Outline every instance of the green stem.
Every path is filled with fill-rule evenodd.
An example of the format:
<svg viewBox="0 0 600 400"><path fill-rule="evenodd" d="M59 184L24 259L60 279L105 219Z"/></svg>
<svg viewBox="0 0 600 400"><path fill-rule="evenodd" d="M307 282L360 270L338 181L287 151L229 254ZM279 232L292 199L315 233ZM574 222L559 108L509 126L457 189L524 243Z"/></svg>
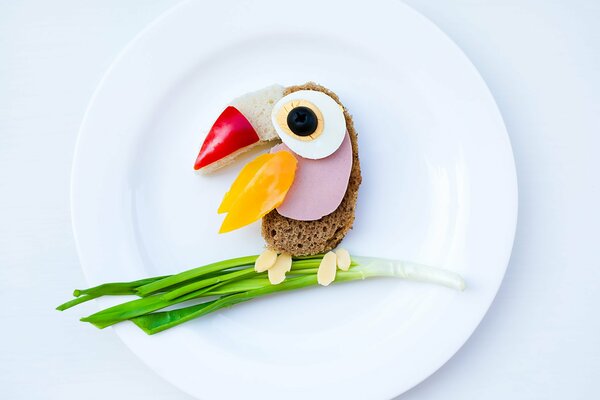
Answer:
<svg viewBox="0 0 600 400"><path fill-rule="evenodd" d="M80 319L82 322L89 322L101 329L132 318L159 310L163 308L197 298L202 296L210 288L206 288L171 301L163 300L160 295L156 295L137 299L108 308L101 311Z"/></svg>
<svg viewBox="0 0 600 400"><path fill-rule="evenodd" d="M174 290L170 290L162 296L164 300L172 300L176 298L206 287L231 280L236 280L251 275L256 275L256 273L252 267L246 267L246 268L234 271L207 279L204 279L184 285ZM303 260L293 261L292 268L293 273L298 274L306 274L306 271L314 271L315 267L318 267L320 260L316 259L301 259ZM315 272L307 272L311 274Z"/></svg>
<svg viewBox="0 0 600 400"><path fill-rule="evenodd" d="M224 282L216 283L209 287L205 287L177 298L168 300L159 295L154 295L132 300L100 311L87 317L81 318L82 322L89 322L100 328L104 328L122 321L155 311L193 299L218 295L223 295L242 292L246 290L258 288L271 283L265 278L251 278L238 281L232 280ZM252 269L251 272L255 273Z"/></svg>
<svg viewBox="0 0 600 400"><path fill-rule="evenodd" d="M291 275L306 275L315 274L318 272L318 268L307 268L305 269L291 269L293 270L288 273Z"/></svg>
<svg viewBox="0 0 600 400"><path fill-rule="evenodd" d="M196 268L174 275L165 278L142 286L137 289L138 296L147 296L170 286L194 279L211 273L220 271L231 268L252 265L258 256L256 255L243 257L235 258L210 264Z"/></svg>
<svg viewBox="0 0 600 400"><path fill-rule="evenodd" d="M106 283L90 288L81 290L77 289L73 292L74 297L78 297L82 295L94 295L97 297L105 295L120 295L135 294L135 289L141 286L161 280L170 276L170 275L148 278L135 281L125 282Z"/></svg>
<svg viewBox="0 0 600 400"><path fill-rule="evenodd" d="M139 295L137 289L143 286L171 277L173 275L166 275L127 282L119 282L107 283L85 289L77 289L72 293L76 297L81 297L81 300L73 299L62 304L55 309L63 311L77 305L105 295ZM169 291L183 287L191 283L198 282L205 279L221 276L232 272L230 271L220 270L201 275L200 279L196 278L197 280L192 279L184 281L164 287L156 292ZM294 271L317 267L320 261L319 257L313 256L294 259ZM309 273L302 271L296 272L302 274ZM199 287L204 287L200 284Z"/></svg>
<svg viewBox="0 0 600 400"><path fill-rule="evenodd" d="M223 308L247 301L257 297L272 293L296 289L317 284L317 279L316 275L311 275L289 279L278 285L271 285L241 293L223 296L211 302L170 311L144 315L134 319L133 322L148 334L154 334L178 325L185 322L205 315Z"/></svg>
<svg viewBox="0 0 600 400"><path fill-rule="evenodd" d="M297 270L318 267L321 261L321 259L303 259L299 260L294 260L292 263L292 270Z"/></svg>
<svg viewBox="0 0 600 400"><path fill-rule="evenodd" d="M206 296L214 296L230 294L237 293L260 288L266 286L271 285L269 279L265 277L258 277L256 278L247 278L242 280L230 282L225 283L218 287L214 287L210 289L210 291L206 292Z"/></svg>
<svg viewBox="0 0 600 400"><path fill-rule="evenodd" d="M252 265L258 256L248 256L224 261L197 268L175 275L145 279L137 281L106 284L75 292L77 298L61 305L57 309L64 310L102 295L123 294L136 294L144 297L114 306L81 319L98 327L103 328L125 320L132 320L148 334L153 334L226 307L269 294L317 285L317 275L322 256L294 259L288 279L281 284L272 285L267 278L267 273L256 274ZM438 284L461 290L465 288L465 282L459 275L453 272L415 263L366 257L353 257L350 271L337 271L335 283L377 277L392 277ZM173 310L156 312L164 308L190 300L210 296L221 296L215 299L198 304Z"/></svg>
<svg viewBox="0 0 600 400"><path fill-rule="evenodd" d="M172 300L176 298L198 290L204 288L238 278L250 275L257 275L253 268L247 268L245 269L239 270L215 277L198 281L168 292L162 295L163 300Z"/></svg>
<svg viewBox="0 0 600 400"><path fill-rule="evenodd" d="M226 295L212 301L174 310L143 315L132 319L133 322L145 332L150 335L160 332L196 318L204 316L217 310L250 300L255 298L274 293L298 289L317 285L317 274L291 278L278 285L271 285L267 278L262 282L264 286L249 290L241 293ZM340 282L364 279L364 274L360 272L348 271L339 271L336 277L336 282Z"/></svg>
<svg viewBox="0 0 600 400"><path fill-rule="evenodd" d="M96 298L100 296L101 295L91 295L85 294L78 297L77 297L60 305L56 308L56 310L63 311L82 303L89 301Z"/></svg>
<svg viewBox="0 0 600 400"><path fill-rule="evenodd" d="M160 332L200 316L201 312L214 305L219 299L188 307L170 311L154 313L140 316L132 319L133 322L146 333L150 335Z"/></svg>

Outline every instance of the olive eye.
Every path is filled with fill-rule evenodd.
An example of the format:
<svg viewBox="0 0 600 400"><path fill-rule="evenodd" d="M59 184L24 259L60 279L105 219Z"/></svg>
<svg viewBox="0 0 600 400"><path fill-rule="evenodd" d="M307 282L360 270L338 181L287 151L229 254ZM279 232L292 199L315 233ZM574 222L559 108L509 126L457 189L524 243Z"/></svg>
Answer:
<svg viewBox="0 0 600 400"><path fill-rule="evenodd" d="M274 107L273 114L276 120L275 123L276 129L281 137L280 129L284 133L297 140L304 141L310 141L314 140L322 134L324 123L322 113L314 104L304 99L289 99L280 105L279 103Z"/></svg>
<svg viewBox="0 0 600 400"><path fill-rule="evenodd" d="M343 141L346 131L345 118L341 106L329 96L323 92L310 90L301 90L287 95L276 103L272 112L272 121L277 132L285 145L300 156L311 159L318 159L326 157L336 151Z"/></svg>
<svg viewBox="0 0 600 400"><path fill-rule="evenodd" d="M287 124L290 130L296 135L304 137L309 136L315 132L318 126L318 120L315 112L308 107L304 106L299 106L294 108L288 113L287 120Z"/></svg>

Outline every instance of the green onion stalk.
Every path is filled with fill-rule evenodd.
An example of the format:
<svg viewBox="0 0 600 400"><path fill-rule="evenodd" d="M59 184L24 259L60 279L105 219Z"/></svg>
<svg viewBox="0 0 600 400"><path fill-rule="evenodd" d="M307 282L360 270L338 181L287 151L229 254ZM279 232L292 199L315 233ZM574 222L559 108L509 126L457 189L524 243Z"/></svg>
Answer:
<svg viewBox="0 0 600 400"><path fill-rule="evenodd" d="M318 285L317 273L323 254L313 256L293 258L291 270L287 273L286 280L276 286L270 283L267 272L257 273L254 269L254 264L258 256L240 257L213 263L185 271L178 274L154 277L128 282L109 283L73 292L74 298L58 306L57 310L62 311L93 299L105 296L134 295L139 297L105 309L80 319L101 329L125 321L131 321L146 333L151 335L230 306L275 293L294 290ZM465 287L465 283L461 276L453 272L438 268L410 262L369 257L352 257L350 268L346 271L337 271L334 283L386 277L436 284L463 291ZM160 311L165 308L179 305L190 300L201 303L176 308L166 311Z"/></svg>

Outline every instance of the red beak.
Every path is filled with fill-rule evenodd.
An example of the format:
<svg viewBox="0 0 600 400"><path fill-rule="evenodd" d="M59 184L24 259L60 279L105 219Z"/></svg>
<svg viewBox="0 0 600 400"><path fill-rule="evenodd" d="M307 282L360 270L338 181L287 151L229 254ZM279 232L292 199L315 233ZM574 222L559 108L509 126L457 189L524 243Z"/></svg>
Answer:
<svg viewBox="0 0 600 400"><path fill-rule="evenodd" d="M197 157L194 167L195 170L206 169L217 166L222 163L247 149L251 146L259 142L260 138L246 117L233 106L228 106L217 119L210 130L205 140Z"/></svg>

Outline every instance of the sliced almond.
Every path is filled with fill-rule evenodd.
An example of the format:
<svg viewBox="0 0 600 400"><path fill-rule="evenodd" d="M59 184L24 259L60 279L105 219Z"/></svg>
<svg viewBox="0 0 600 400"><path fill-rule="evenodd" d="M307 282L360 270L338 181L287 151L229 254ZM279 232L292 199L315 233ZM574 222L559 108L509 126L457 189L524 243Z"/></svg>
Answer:
<svg viewBox="0 0 600 400"><path fill-rule="evenodd" d="M271 284L276 285L284 281L287 273L291 270L292 263L292 259L290 254L283 253L277 257L275 263L272 267L268 269L268 277Z"/></svg>
<svg viewBox="0 0 600 400"><path fill-rule="evenodd" d="M335 252L337 259L336 257L337 266L340 270L344 271L348 271L348 268L349 270L351 264L351 260L349 252L345 249L342 248L338 248Z"/></svg>
<svg viewBox="0 0 600 400"><path fill-rule="evenodd" d="M320 263L317 275L319 285L327 286L335 280L336 272L336 254L330 251L331 252L326 253Z"/></svg>
<svg viewBox="0 0 600 400"><path fill-rule="evenodd" d="M266 249L259 255L255 262L255 271L259 273L265 271L270 268L275 264L277 257L277 253L270 249Z"/></svg>

